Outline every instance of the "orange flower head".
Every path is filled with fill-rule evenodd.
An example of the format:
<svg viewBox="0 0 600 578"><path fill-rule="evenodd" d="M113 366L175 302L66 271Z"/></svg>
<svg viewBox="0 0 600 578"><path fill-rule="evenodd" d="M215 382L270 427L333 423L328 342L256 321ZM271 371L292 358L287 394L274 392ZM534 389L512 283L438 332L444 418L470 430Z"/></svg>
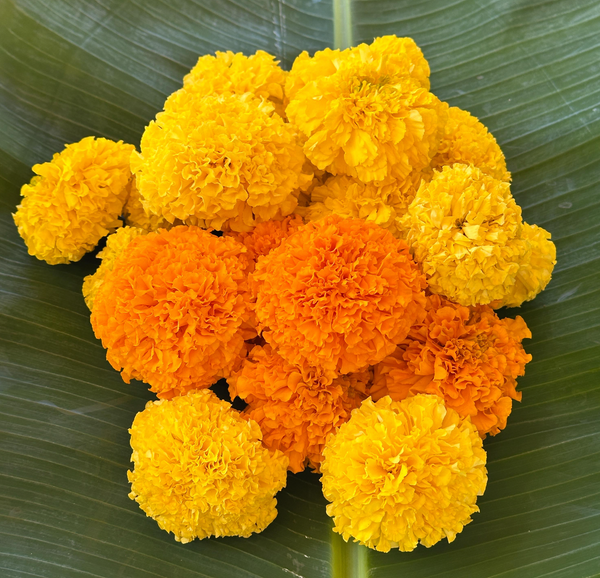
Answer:
<svg viewBox="0 0 600 578"><path fill-rule="evenodd" d="M241 233L229 232L227 233L244 245L247 249L249 259L255 261L260 257L266 255L272 250L279 246L283 240L292 234L303 225L303 219L298 215L291 215L282 220L272 220L259 223L252 231Z"/></svg>
<svg viewBox="0 0 600 578"><path fill-rule="evenodd" d="M521 341L532 336L522 317L499 319L490 306L467 307L455 304L438 295L428 296L427 315L424 321L413 326L408 336L391 355L376 366L372 395L375 400L389 394L395 402L421 393L434 394L443 398L447 407L454 409L462 416L469 416L482 437L499 433L505 426L512 407L512 400L521 400L521 393L516 391L516 378L524 374L525 365L531 360L531 356L525 353Z"/></svg>
<svg viewBox="0 0 600 578"><path fill-rule="evenodd" d="M112 234L107 237L106 246L95 256L101 260L101 263L94 274L86 276L82 287L82 291L86 305L92 310L95 297L105 278L109 271L113 269L117 259L125 250L128 244L135 238L148 232L144 229L131 226L125 226L118 229Z"/></svg>
<svg viewBox="0 0 600 578"><path fill-rule="evenodd" d="M250 316L245 256L245 248L233 239L215 236L197 227L180 226L135 238L117 260L113 270L108 273L95 299L91 320L94 331L107 350L107 359L115 369L122 370L122 377L127 383L132 377L147 382L160 398L170 398L196 388L207 387L230 370L245 345L240 327Z"/></svg>
<svg viewBox="0 0 600 578"><path fill-rule="evenodd" d="M287 362L267 345L254 348L240 370L230 381L230 391L232 398L239 396L249 404L244 413L248 418L257 422L263 433L263 445L272 450L280 450L290 459L289 469L294 473L303 471L308 463L317 472L323 458L322 453L327 436L349 419L351 411L366 398L371 373L367 371L331 379L321 369L306 366L298 367Z"/></svg>
<svg viewBox="0 0 600 578"><path fill-rule="evenodd" d="M322 368L332 377L361 370L389 355L406 336L411 326L425 316L425 280L409 253L407 244L375 224L358 219L343 219L335 214L306 225L266 256L260 259L252 276L252 288L256 299L255 312L264 337L288 362L300 366L305 364Z"/></svg>

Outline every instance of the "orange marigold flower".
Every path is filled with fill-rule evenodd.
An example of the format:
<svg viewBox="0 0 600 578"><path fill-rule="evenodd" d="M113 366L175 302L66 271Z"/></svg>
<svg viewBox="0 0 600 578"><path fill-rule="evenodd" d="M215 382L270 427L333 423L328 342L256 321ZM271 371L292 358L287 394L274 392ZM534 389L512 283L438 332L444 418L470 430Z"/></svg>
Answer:
<svg viewBox="0 0 600 578"><path fill-rule="evenodd" d="M260 223L251 232L238 233L232 232L228 234L244 245L247 249L247 255L251 260L255 261L260 257L266 255L272 250L280 245L282 241L300 228L303 224L302 218L298 215L291 215L282 220L272 220Z"/></svg>
<svg viewBox="0 0 600 578"><path fill-rule="evenodd" d="M313 175L304 173L305 157L298 142L296 129L275 113L272 105L248 93L243 95L227 94L200 97L183 89L171 95L169 106L150 123L142 136L140 153L134 152L131 159L131 167L136 176L144 207L149 213L162 216L171 223L178 219L188 224L239 231L249 231L259 222L282 217L292 213L296 207L298 192L310 184Z"/></svg>
<svg viewBox="0 0 600 578"><path fill-rule="evenodd" d="M324 495L329 502L326 513L334 519L335 529L347 542L351 537L362 544L384 553L395 547L402 551L411 551L420 543L428 548L445 538L451 543L479 509L476 504L477 497L483 494L487 483L486 458L481 439L469 418L462 418L452 409L446 407L438 396L419 395L398 403L385 396L376 403L369 399L353 412L349 421L342 425L336 434L329 437L324 452L324 460L321 466Z"/></svg>
<svg viewBox="0 0 600 578"><path fill-rule="evenodd" d="M324 50L309 58L305 52L296 59L286 83L286 93L290 101L286 109L290 122L296 125L306 137L304 151L313 164L334 174L346 174L367 182L394 178L403 182L413 170L421 170L428 166L436 151L440 131L445 121L446 108L428 89L429 68L420 51L412 39L391 36L377 39L370 45L362 44L358 47L342 51Z"/></svg>
<svg viewBox="0 0 600 578"><path fill-rule="evenodd" d="M249 92L262 99L268 100L273 104L280 115L284 115L283 101L284 97L284 88L287 72L281 69L273 56L264 51L260 50L248 57L241 53L225 52L216 52L215 56L209 55L201 56L190 72L184 78L184 88L201 96L228 93L243 94Z"/></svg>
<svg viewBox="0 0 600 578"><path fill-rule="evenodd" d="M97 254L97 258L101 259L101 263L95 273L85 277L82 289L85 302L89 309L92 310L95 297L102 284L107 274L113 270L117 258L121 255L132 240L138 236L146 234L145 230L140 228L127 226L119 228L115 233L108 236L105 247Z"/></svg>
<svg viewBox="0 0 600 578"><path fill-rule="evenodd" d="M129 497L137 502L146 515L155 519L161 529L174 534L175 540L184 543L212 536L238 536L247 537L266 528L277 515L275 494L285 486L288 460L281 452L267 450L261 443L261 432L255 421L242 419L229 403L220 400L209 390L202 390L169 400L148 402L144 411L137 414L130 430L134 470L127 473L132 488Z"/></svg>
<svg viewBox="0 0 600 578"><path fill-rule="evenodd" d="M103 138L86 137L79 142L67 145L63 151L54 155L52 161L34 165L33 170L37 175L20 190L24 198L13 217L18 229L28 248L29 254L50 264L63 264L80 260L86 252L91 251L102 238L113 231L122 224L119 218L128 193L127 186L131 178L128 160L134 147L121 141L116 142Z"/></svg>
<svg viewBox="0 0 600 578"><path fill-rule="evenodd" d="M241 370L229 380L231 396L243 398L249 405L244 411L248 418L257 421L263 433L263 442L268 448L282 451L290 459L289 469L295 473L304 470L307 464L318 471L326 438L350 417L351 410L359 405L367 396L367 386L371 378L371 373L366 371L332 379L319 369L306 366L298 367L287 362L267 345L255 347L243 364Z"/></svg>
<svg viewBox="0 0 600 578"><path fill-rule="evenodd" d="M375 400L389 394L395 402L420 393L434 394L443 398L447 407L454 409L462 416L469 416L482 437L499 433L505 426L512 407L512 399L521 401L521 393L516 391L516 378L524 374L525 366L531 359L531 355L526 354L521 343L524 338L531 338L531 333L521 317L500 319L488 305L471 308L455 304L437 295L428 296L427 315L424 321L413 326L408 336L391 355L375 366L374 384L371 393Z"/></svg>
<svg viewBox="0 0 600 578"><path fill-rule="evenodd" d="M456 107L448 107L448 119L444 127L444 131L436 154L431 164L432 169L441 169L445 166L456 163L472 165L494 178L503 181L510 182L511 176L507 169L504 155L492 134L488 130L479 120L468 112Z"/></svg>
<svg viewBox="0 0 600 578"><path fill-rule="evenodd" d="M252 276L252 285L256 300L255 312L264 337L288 362L300 366L306 364L324 369L332 376L361 370L381 360L395 349L395 345L404 339L413 323L423 318L425 313L424 279L410 255L406 243L393 237L389 232L374 224L358 219L345 219L332 215L319 221L307 224L259 261Z"/></svg>
<svg viewBox="0 0 600 578"><path fill-rule="evenodd" d="M228 373L244 347L244 338L240 328L250 317L245 256L245 248L233 239L215 236L197 227L181 226L138 237L131 242L116 262L113 270L106 277L96 296L91 319L95 334L107 350L107 359L115 369L122 370L122 377L127 383L132 378L144 380L160 398L170 398L196 388L207 387Z"/></svg>

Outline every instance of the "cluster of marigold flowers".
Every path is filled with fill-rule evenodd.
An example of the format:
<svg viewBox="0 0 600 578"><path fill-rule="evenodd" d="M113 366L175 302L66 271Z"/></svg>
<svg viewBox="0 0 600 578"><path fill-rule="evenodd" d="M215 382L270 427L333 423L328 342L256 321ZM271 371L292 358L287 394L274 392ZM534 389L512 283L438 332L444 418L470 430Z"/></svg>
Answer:
<svg viewBox="0 0 600 578"><path fill-rule="evenodd" d="M387 36L351 49L302 53L286 73L268 53L203 55L146 129L139 147L88 136L32 170L37 174L22 190L23 200L13 218L31 254L52 264L76 262L108 235L97 272L84 280L83 291L94 331L107 351L107 359L128 384L132 378L147 383L158 398L137 415L130 430L132 447L131 498L177 540L234 535L245 536L261 531L277 516L275 494L286 484L286 474L310 468L320 474L336 532L380 551L414 549L419 542L429 547L445 537L451 542L475 512L488 480L482 439L506 428L513 401L522 399L516 384L530 358L521 341L532 336L521 316L500 319L493 309L532 300L549 282L557 253L547 231L524 222L510 190L511 177L496 140L474 116L439 100L430 90L428 63L412 39ZM208 389L224 377L232 399L240 398L247 406L239 412Z"/></svg>

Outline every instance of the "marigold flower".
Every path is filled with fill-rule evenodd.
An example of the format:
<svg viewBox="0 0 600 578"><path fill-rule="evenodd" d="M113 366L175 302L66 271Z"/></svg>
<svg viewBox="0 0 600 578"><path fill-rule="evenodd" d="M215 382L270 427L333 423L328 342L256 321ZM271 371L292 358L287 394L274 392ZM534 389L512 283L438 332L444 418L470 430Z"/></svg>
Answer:
<svg viewBox="0 0 600 578"><path fill-rule="evenodd" d="M366 183L345 175L331 176L323 185L315 187L311 194L311 201L305 212L306 218L311 221L317 220L333 213L345 218L360 218L374 223L388 230L395 236L400 238L402 233L397 219L405 214L416 193L421 180L419 173L413 173L413 177L401 183L392 179L387 181Z"/></svg>
<svg viewBox="0 0 600 578"><path fill-rule="evenodd" d="M541 227L524 223L521 235L521 239L526 248L517 273L514 286L511 291L498 306L516 307L527 301L531 300L544 289L550 281L553 269L556 263L556 248L551 239L550 233Z"/></svg>
<svg viewBox="0 0 600 578"><path fill-rule="evenodd" d="M334 174L346 174L367 182L394 178L400 181L407 179L413 170L419 171L428 166L435 153L440 131L445 120L446 108L428 89L428 66L420 51L412 39L389 36L375 40L371 45L362 44L349 50L317 52L311 60L305 52L296 59L286 83L286 91L290 102L285 111L289 118L306 136L304 151L313 164Z"/></svg>
<svg viewBox="0 0 600 578"><path fill-rule="evenodd" d="M232 232L228 234L244 245L247 249L247 254L250 259L255 261L260 257L266 255L272 250L279 246L283 240L296 231L303 225L303 219L298 215L291 215L282 220L272 220L259 223L252 231L241 233Z"/></svg>
<svg viewBox="0 0 600 578"><path fill-rule="evenodd" d="M258 258L269 253L273 249L280 245L282 241L303 225L303 219L298 215L291 215L282 220L271 220L260 223L250 232L239 233L233 232L227 232L226 235L231 236L246 247L247 251L246 255L248 262L247 272L253 272ZM257 337L257 322L253 313L248 322L241 328L244 332L244 339L247 341Z"/></svg>
<svg viewBox="0 0 600 578"><path fill-rule="evenodd" d="M263 531L277 515L275 494L285 486L288 460L281 452L271 452L262 446L260 427L251 420L245 420L226 402L219 400L209 389L190 393L170 400L148 402L144 411L137 414L130 430L134 470L127 473L132 488L129 497L137 502L146 515L155 519L161 529L174 534L175 540L184 543L212 536L249 536L253 533Z"/></svg>
<svg viewBox="0 0 600 578"><path fill-rule="evenodd" d="M376 400L386 395L397 401L422 393L438 395L444 399L446 406L455 410L463 417L469 416L482 437L499 433L505 426L512 407L512 399L521 401L521 393L516 391L516 378L524 374L525 366L531 359L531 355L526 354L521 343L524 338L531 338L531 333L520 316L500 320L489 306L470 308L455 304L437 295L428 296L427 315L424 321L413 326L408 336L391 355L374 367L375 375L371 395Z"/></svg>
<svg viewBox="0 0 600 578"><path fill-rule="evenodd" d="M298 205L294 212L305 218L306 209L311 203L311 198L312 192L315 188L323 185L324 183L331 175L325 171L320 170L310 163L310 161L307 161L307 166L304 172L313 172L313 177L307 188L301 191L298 196Z"/></svg>
<svg viewBox="0 0 600 578"><path fill-rule="evenodd" d="M131 165L145 209L172 222L179 219L187 224L239 231L250 231L258 222L290 215L296 207L299 190L309 185L312 175L303 173L305 157L297 140L296 130L275 113L272 105L247 93L241 96L232 94L200 97L182 89L170 97L170 106L146 127L141 142L141 153L132 153Z"/></svg>
<svg viewBox="0 0 600 578"><path fill-rule="evenodd" d="M472 165L478 168L483 172L499 180L510 182L511 176L507 169L504 155L492 134L488 130L479 120L468 112L457 107L448 107L448 119L444 127L444 131L436 154L430 166L434 169L440 169L444 166L456 163Z"/></svg>
<svg viewBox="0 0 600 578"><path fill-rule="evenodd" d="M144 230L148 232L156 231L160 228L171 228L172 224L168 221L160 216L149 213L143 208L142 200L136 185L136 179L132 178L129 184L129 192L126 203L123 208L123 215L126 225ZM177 221L173 224L181 225L181 221Z"/></svg>
<svg viewBox="0 0 600 578"><path fill-rule="evenodd" d="M418 395L397 403L386 396L377 402L366 400L327 442L321 467L324 496L328 499L327 514L334 518L335 529L347 542L350 537L364 545L383 552L396 548L402 551L412 551L419 542L428 548L446 537L450 543L471 519L471 514L479 511L475 499L484 492L487 483L486 458L481 439L469 418L463 419L452 409L446 407L438 396Z"/></svg>
<svg viewBox="0 0 600 578"><path fill-rule="evenodd" d="M283 116L283 110L284 88L287 72L281 69L275 57L259 49L255 54L248 57L241 53L225 52L216 52L215 56L209 55L201 56L190 72L184 78L184 88L201 96L228 93L243 94L249 92L272 103L279 114Z"/></svg>
<svg viewBox="0 0 600 578"><path fill-rule="evenodd" d="M286 79L285 91L288 99L293 99L300 89L317 77L331 76L337 71L339 61L352 52L370 50L375 54L388 59L399 75L413 77L423 88L430 89L430 68L420 49L412 38L398 38L394 34L382 37L376 38L370 46L363 44L355 48L343 50L326 48L321 51L317 51L311 58L305 50L296 58L291 72Z"/></svg>
<svg viewBox="0 0 600 578"><path fill-rule="evenodd" d="M406 243L393 237L389 232L374 224L358 219L342 219L335 214L318 221L307 224L267 255L258 260L252 279L253 291L256 297L255 311L263 337L290 363L299 366L308 365L322 368L332 376L358 371L383 359L395 349L395 345L403 340L414 322L425 317L424 279L410 255Z"/></svg>
<svg viewBox="0 0 600 578"><path fill-rule="evenodd" d="M228 373L235 363L244 346L244 338L241 327L250 317L245 256L245 248L232 238L215 236L197 227L180 226L135 238L117 260L113 270L106 277L95 298L91 319L94 332L107 350L107 359L115 369L122 370L122 377L127 383L131 378L144 380L160 398L170 398L196 388L207 387Z"/></svg>
<svg viewBox="0 0 600 578"><path fill-rule="evenodd" d="M105 247L97 254L97 258L102 260L100 265L94 274L85 277L82 289L85 302L89 309L92 310L95 297L107 274L114 269L115 262L132 240L138 236L146 234L145 230L134 227L127 226L119 228L115 233L108 236Z"/></svg>
<svg viewBox="0 0 600 578"><path fill-rule="evenodd" d="M456 164L435 173L430 182L422 184L402 221L413 254L426 275L430 290L463 305L487 304L503 299L511 293L521 264L526 257L526 246L521 240L523 226L520 208L511 196L509 184L486 175L476 167Z"/></svg>
<svg viewBox="0 0 600 578"><path fill-rule="evenodd" d="M350 412L366 398L367 385L371 378L371 373L366 371L332 379L319 369L307 366L297 367L288 363L270 347L255 347L243 364L240 371L229 380L231 398L240 397L249 404L243 413L258 423L263 433L263 442L268 448L280 450L289 458L289 469L295 473L304 470L307 464L318 471L326 438L350 417Z"/></svg>
<svg viewBox="0 0 600 578"><path fill-rule="evenodd" d="M121 225L118 219L127 196L127 185L130 179L129 158L134 146L101 138L87 137L78 142L67 145L62 152L54 154L52 161L34 165L32 170L36 173L29 184L22 186L21 194L24 198L13 217L21 236L27 245L29 254L50 264L63 264L79 260L96 246L99 240Z"/></svg>

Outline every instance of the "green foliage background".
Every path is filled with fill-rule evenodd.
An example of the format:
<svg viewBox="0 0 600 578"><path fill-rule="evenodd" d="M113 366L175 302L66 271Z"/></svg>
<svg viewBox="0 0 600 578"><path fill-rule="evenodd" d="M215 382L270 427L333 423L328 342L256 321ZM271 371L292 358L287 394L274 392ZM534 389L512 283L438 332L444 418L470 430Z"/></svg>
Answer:
<svg viewBox="0 0 600 578"><path fill-rule="evenodd" d="M600 318L599 314L600 170L600 4L595 0L333 0L36 0L0 0L0 575L7 578L160 577L392 577L577 578L600 575ZM31 178L30 165L48 160L66 144L91 134L138 143L143 129L200 54L226 49L251 53L260 48L276 54L287 68L302 49L313 51L337 43L359 43L387 33L414 37L431 63L433 92L480 117L501 143L513 175L513 190L527 220L550 230L558 248L558 265L548 290L520 310L535 336L525 347L534 357L519 385L525 394L502 434L484 443L489 453L489 487L480 503L481 511L454 544L385 555L343 543L331 530L316 475L293 476L280 496L279 517L263 534L247 539L206 540L184 546L176 543L127 498L128 426L150 396L142 384L125 385L106 362L103 349L94 338L80 290L82 278L96 267L92 254L76 265L51 267L28 256L11 220L21 185Z"/></svg>

